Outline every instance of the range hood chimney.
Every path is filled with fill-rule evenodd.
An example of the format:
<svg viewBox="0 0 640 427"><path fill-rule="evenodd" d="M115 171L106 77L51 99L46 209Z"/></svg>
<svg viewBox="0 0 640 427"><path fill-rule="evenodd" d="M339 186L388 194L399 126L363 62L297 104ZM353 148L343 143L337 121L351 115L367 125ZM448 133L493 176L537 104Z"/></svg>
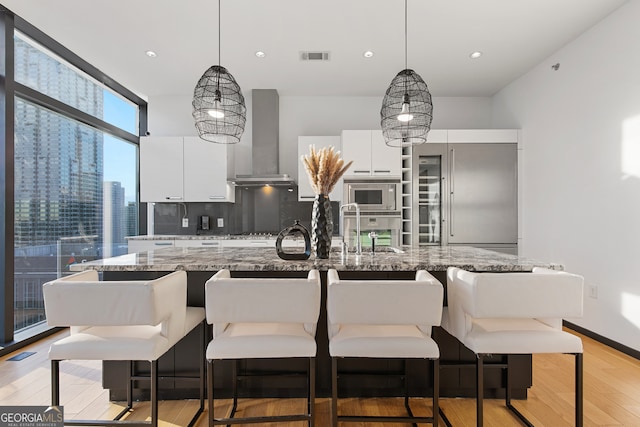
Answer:
<svg viewBox="0 0 640 427"><path fill-rule="evenodd" d="M252 167L253 173L249 175L237 175L232 183L239 186L257 186L268 185L291 186L296 184L288 174L279 174L279 96L276 89L253 89L252 94L252 132L253 136L252 149Z"/></svg>

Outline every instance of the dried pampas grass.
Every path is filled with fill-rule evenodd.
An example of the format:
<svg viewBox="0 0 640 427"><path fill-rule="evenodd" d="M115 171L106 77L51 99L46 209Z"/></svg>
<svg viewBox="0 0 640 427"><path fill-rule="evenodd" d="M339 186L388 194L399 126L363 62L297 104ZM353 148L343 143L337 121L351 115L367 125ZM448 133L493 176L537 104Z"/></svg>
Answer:
<svg viewBox="0 0 640 427"><path fill-rule="evenodd" d="M312 188L316 194L323 194L328 195L333 189L335 185L342 176L354 161L350 161L345 165L343 159L340 158L340 152L335 150L333 146L326 147L316 150L315 145L310 145L310 154L306 156L301 156L301 160L308 174Z"/></svg>

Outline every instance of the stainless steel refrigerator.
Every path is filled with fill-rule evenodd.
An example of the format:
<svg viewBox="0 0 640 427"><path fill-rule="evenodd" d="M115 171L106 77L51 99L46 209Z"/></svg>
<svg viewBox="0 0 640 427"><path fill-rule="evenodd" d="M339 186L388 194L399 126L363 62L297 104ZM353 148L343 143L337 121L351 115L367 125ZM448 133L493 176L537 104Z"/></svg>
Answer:
<svg viewBox="0 0 640 427"><path fill-rule="evenodd" d="M517 253L517 143L471 143L439 144L427 143L413 148L412 162L413 182L413 206L414 218L412 226L413 240L418 245L466 245L497 250L510 253Z"/></svg>

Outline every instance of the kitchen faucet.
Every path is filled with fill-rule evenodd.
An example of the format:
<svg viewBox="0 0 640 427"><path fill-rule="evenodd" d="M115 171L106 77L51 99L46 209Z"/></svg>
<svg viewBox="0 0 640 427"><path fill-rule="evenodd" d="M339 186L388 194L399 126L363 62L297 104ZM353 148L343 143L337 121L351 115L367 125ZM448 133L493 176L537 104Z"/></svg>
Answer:
<svg viewBox="0 0 640 427"><path fill-rule="evenodd" d="M347 210L351 207L355 207L356 213L356 250L355 254L360 255L362 254L360 230L360 209L358 203L349 203L340 206L340 213L342 217L342 221L344 225L344 209L346 206ZM346 254L347 245L345 241L345 230L343 230L342 237L342 255L345 256Z"/></svg>

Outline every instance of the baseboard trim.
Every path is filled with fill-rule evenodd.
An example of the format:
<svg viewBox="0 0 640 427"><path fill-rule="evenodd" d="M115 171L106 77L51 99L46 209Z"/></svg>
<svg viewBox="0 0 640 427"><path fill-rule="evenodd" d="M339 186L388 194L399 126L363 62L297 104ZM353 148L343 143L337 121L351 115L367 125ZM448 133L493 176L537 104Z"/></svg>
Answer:
<svg viewBox="0 0 640 427"><path fill-rule="evenodd" d="M640 351L634 349L603 336L577 325L567 321L563 320L563 326L575 331L599 342L625 354L636 359L640 360Z"/></svg>
<svg viewBox="0 0 640 427"><path fill-rule="evenodd" d="M22 339L17 339L11 342L4 344L2 348L0 348L0 357L4 356L36 342L46 337L56 333L66 328L57 327L49 328L35 334L26 336Z"/></svg>

